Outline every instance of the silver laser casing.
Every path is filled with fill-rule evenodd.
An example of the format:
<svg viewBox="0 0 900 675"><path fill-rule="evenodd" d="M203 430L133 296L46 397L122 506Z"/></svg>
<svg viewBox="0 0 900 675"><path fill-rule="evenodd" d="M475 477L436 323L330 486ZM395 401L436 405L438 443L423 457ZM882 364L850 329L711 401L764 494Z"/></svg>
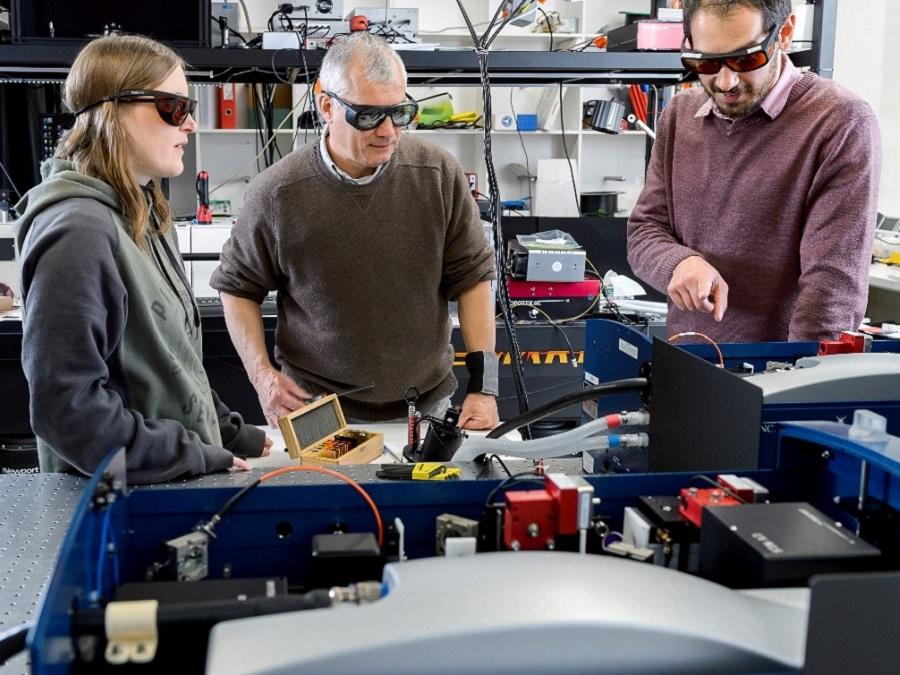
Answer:
<svg viewBox="0 0 900 675"><path fill-rule="evenodd" d="M802 667L806 636L808 592L789 588L777 593L742 593L670 569L605 557L559 552L485 553L463 558L430 558L386 566L384 576L389 595L369 605L291 613L219 623L210 635L206 672L221 675L241 673L393 674L538 673L634 673L769 672Z"/></svg>

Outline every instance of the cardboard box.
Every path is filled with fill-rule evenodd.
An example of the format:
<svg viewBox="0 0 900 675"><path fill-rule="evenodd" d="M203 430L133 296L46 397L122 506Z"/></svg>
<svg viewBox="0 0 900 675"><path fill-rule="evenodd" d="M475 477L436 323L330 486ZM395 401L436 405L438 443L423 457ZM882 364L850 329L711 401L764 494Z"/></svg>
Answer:
<svg viewBox="0 0 900 675"><path fill-rule="evenodd" d="M280 418L279 423L290 456L304 464L335 465L365 464L381 456L384 449L384 434L348 428L337 395L332 394L303 407Z"/></svg>

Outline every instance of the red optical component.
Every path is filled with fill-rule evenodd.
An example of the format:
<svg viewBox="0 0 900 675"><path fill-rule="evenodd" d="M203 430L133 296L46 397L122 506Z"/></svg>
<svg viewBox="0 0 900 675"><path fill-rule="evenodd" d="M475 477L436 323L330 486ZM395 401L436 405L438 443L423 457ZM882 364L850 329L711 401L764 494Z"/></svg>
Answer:
<svg viewBox="0 0 900 675"><path fill-rule="evenodd" d="M818 355L827 355L853 353L862 353L871 351L871 336L855 331L845 331L840 334L838 340L823 340L819 342Z"/></svg>
<svg viewBox="0 0 900 675"><path fill-rule="evenodd" d="M506 548L514 550L545 550L555 545L558 516L556 500L545 490L512 491L506 494L506 502L503 537Z"/></svg>
<svg viewBox="0 0 900 675"><path fill-rule="evenodd" d="M736 506L741 504L742 502L726 494L722 488L696 488L692 487L682 489L679 498L679 515L697 527L701 527L703 509L707 506Z"/></svg>

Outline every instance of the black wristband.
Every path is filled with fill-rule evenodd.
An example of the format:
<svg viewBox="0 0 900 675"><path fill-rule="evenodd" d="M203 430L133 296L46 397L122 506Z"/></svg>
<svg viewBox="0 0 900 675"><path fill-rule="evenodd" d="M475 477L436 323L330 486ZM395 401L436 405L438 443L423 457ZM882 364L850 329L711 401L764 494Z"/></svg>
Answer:
<svg viewBox="0 0 900 675"><path fill-rule="evenodd" d="M467 393L482 393L497 396L499 392L499 375L498 371L499 363L497 355L492 352L468 352L465 358L465 364L469 374Z"/></svg>

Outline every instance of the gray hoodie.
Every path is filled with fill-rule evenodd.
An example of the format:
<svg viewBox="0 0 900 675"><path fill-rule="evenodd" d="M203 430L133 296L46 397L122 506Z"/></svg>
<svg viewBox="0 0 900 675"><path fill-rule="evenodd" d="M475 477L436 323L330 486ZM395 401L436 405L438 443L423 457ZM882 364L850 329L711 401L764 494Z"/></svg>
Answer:
<svg viewBox="0 0 900 675"><path fill-rule="evenodd" d="M133 242L128 224L120 217L118 196L109 184L77 172L71 162L51 159L42 166L43 182L28 192L15 208L20 213L18 241L22 256L22 291L24 299L23 368L29 383L32 427L36 432L42 471L78 470L90 474L110 448L126 447L129 482L158 482L230 468L234 454L259 456L265 434L228 410L211 389L203 368L199 313L185 275L173 229L164 236L155 231L147 236L147 252Z"/></svg>

